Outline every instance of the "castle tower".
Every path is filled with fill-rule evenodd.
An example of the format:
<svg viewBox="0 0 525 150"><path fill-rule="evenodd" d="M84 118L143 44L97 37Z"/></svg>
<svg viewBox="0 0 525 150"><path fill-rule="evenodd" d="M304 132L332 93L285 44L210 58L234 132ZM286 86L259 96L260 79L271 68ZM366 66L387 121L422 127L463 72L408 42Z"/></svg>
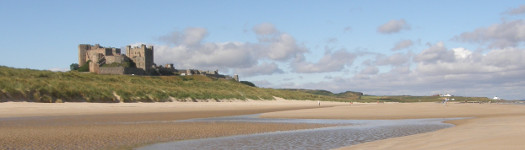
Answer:
<svg viewBox="0 0 525 150"><path fill-rule="evenodd" d="M236 73L233 77L233 79L237 81L238 83L239 81L239 77Z"/></svg>
<svg viewBox="0 0 525 150"><path fill-rule="evenodd" d="M152 71L152 67L154 64L153 50L153 46L150 46L146 47L146 45L142 44L141 46L135 47L131 47L130 45L126 46L126 55L134 62L136 67L142 69L148 74Z"/></svg>
<svg viewBox="0 0 525 150"><path fill-rule="evenodd" d="M79 50L79 63L78 61L79 66L83 66L85 65L87 61L86 54L89 49L91 49L91 45L87 44L80 44L78 48Z"/></svg>

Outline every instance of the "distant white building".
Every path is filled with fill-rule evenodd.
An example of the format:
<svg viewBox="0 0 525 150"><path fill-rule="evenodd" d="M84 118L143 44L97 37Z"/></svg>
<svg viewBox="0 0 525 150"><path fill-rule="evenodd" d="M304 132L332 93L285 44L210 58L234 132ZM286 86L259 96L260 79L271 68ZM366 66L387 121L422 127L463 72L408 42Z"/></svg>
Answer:
<svg viewBox="0 0 525 150"><path fill-rule="evenodd" d="M493 97L493 100L499 100L501 99L497 96Z"/></svg>

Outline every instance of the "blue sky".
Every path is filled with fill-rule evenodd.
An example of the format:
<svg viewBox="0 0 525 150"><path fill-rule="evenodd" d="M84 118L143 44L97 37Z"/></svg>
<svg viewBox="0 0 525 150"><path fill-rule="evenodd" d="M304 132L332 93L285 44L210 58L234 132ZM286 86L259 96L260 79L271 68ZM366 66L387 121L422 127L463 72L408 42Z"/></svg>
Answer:
<svg viewBox="0 0 525 150"><path fill-rule="evenodd" d="M0 65L45 70L67 70L70 64L78 61L77 44L99 44L110 47L123 47L127 45L142 43L155 46L155 60L156 64L174 63L177 68L218 69L225 74L239 74L242 80L251 81L262 87L324 89L336 92L351 90L380 95L429 95L443 93L468 96L501 97L507 99L524 99L525 76L525 3L521 1L461 1L451 0L429 1L228 1L59 1L2 0L0 4L0 40L1 48Z"/></svg>

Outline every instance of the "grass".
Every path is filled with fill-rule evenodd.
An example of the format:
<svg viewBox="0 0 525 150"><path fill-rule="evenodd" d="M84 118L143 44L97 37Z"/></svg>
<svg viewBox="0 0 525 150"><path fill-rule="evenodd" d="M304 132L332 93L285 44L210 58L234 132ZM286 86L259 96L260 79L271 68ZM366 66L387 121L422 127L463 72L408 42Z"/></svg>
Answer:
<svg viewBox="0 0 525 150"><path fill-rule="evenodd" d="M322 100L337 101L347 101L349 99L312 94L298 91L291 91L252 87L232 80L220 79L214 79L199 75L191 76L141 76L119 75L98 75L90 73L74 72L56 72L26 69L18 69L0 66L0 101L25 101L51 103L60 102L107 102L111 103L116 102L156 102L179 101L215 101L231 99L244 100L250 99L259 100L271 100L275 97L280 97L286 99Z"/></svg>
<svg viewBox="0 0 525 150"><path fill-rule="evenodd" d="M19 69L2 66L0 66L0 102L5 101L25 101L51 103L74 102L104 102L108 103L123 102L156 102L179 101L217 101L233 99L238 100L273 100L275 96L286 99L305 100L338 101L347 102L433 102L442 101L441 97L437 96L378 96L364 95L359 92L353 92L349 91L335 94L329 91L323 90L287 89L279 89L259 88L251 86L232 80L220 79L216 79L198 75L192 76L142 76L120 75L99 75L91 73L73 71L71 72L56 72L26 69ZM483 97L454 97L458 102L474 101L483 102L490 101L490 99Z"/></svg>

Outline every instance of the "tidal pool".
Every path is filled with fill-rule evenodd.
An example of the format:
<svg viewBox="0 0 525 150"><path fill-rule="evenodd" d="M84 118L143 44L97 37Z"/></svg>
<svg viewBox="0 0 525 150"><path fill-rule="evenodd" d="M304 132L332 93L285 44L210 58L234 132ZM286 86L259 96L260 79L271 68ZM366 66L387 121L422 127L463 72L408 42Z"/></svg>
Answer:
<svg viewBox="0 0 525 150"><path fill-rule="evenodd" d="M387 120L345 120L323 119L281 119L259 118L258 115L242 115L244 116L222 117L184 120L175 122L249 122L272 123L304 123L327 124L335 124L338 126L321 128L287 131L283 131L264 133L201 139L179 141L155 144L137 148L139 150L176 149L214 150L221 149L227 150L236 149L242 150L265 149L316 149L331 149L388 138L403 136L433 131L454 126L452 124L442 123L446 120L464 119L462 118L421 119Z"/></svg>

